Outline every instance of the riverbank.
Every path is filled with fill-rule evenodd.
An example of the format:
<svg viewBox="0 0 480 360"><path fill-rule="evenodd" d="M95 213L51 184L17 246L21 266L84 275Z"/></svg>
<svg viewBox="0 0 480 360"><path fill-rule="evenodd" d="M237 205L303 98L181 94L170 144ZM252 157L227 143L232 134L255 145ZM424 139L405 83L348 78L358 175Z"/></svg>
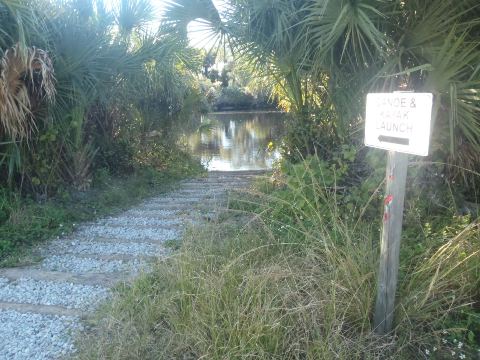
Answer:
<svg viewBox="0 0 480 360"><path fill-rule="evenodd" d="M220 111L212 111L205 115L222 115L241 114L287 114L286 112L279 110L272 109L270 110L260 110L251 109L247 110L240 110Z"/></svg>

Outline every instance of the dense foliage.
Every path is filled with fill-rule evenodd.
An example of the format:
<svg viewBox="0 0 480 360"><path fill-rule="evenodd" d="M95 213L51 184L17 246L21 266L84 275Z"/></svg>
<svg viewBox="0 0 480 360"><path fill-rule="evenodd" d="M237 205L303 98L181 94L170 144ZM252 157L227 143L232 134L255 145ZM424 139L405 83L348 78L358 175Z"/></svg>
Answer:
<svg viewBox="0 0 480 360"><path fill-rule="evenodd" d="M110 209L151 193L158 185L149 178L162 179L167 184L170 178L178 178L180 172L191 174L191 168L198 170L184 150L177 144L174 125L190 118L199 108L202 98L196 76L201 71L202 59L199 51L189 47L187 41L179 41L154 22L154 7L147 0L123 0L108 4L98 0L41 0L0 0L0 260L17 252L24 246L66 231L60 227L107 212L92 210L97 207ZM126 181L112 180L111 184L122 183L128 190L129 176L138 189L128 192L99 188L98 178L121 177ZM104 195L116 197L112 202L102 200ZM93 185L97 187L88 194L82 194ZM157 170L163 174L143 176Z"/></svg>
<svg viewBox="0 0 480 360"><path fill-rule="evenodd" d="M316 0L278 1L232 0L214 15L205 16L203 12L194 11L206 1L188 0L174 0L166 14L174 26L181 27L191 20L200 17L210 24L211 31L232 48L234 53L250 63L258 78L270 87L281 99L280 104L295 114L287 150L293 158L315 153L322 155L333 144L341 145L361 140L365 96L367 92L405 90L432 92L435 96L433 115L433 143L430 159L450 164L444 170L452 179L463 180L472 187L475 177L465 169L478 172L480 147L479 105L480 77L480 53L478 37L480 30L480 6L476 0L421 0L407 1L349 0L330 1ZM210 0L210 6L202 8L217 11Z"/></svg>
<svg viewBox="0 0 480 360"><path fill-rule="evenodd" d="M101 190L111 175L133 174L154 184L167 181L151 169L188 171L189 157L177 149L171 128L194 111L214 104L252 106L253 100L226 69L212 71L212 57L188 47L187 24L200 17L210 27L218 48L228 47L237 60L254 73L248 86L266 88L290 114L290 130L283 142L285 160L259 190L230 202L235 211L207 229L190 232L177 255L158 265L154 272L125 287L87 341L80 358L207 358L218 359L255 358L319 359L419 358L476 357L480 346L479 275L478 176L480 172L480 6L477 0L229 0L219 12L211 0L171 0L159 31L151 31L153 9L147 0L120 0L112 10L99 0L0 0L0 253L11 253L17 245L73 229L73 223L107 211L110 205L124 204L127 190L136 198L149 193L137 181L121 183L121 188ZM434 94L432 147L428 161L412 162L406 207L394 332L383 338L374 334L371 321L376 283L384 165L379 153L361 148L364 101L368 91L422 90ZM83 191L93 185L97 202L81 202ZM194 73L202 73L208 85L199 82ZM46 201L53 193L66 201Z"/></svg>
<svg viewBox="0 0 480 360"><path fill-rule="evenodd" d="M213 111L238 110L252 110L256 109L271 110L275 110L278 106L276 98L271 96L268 86L260 82L256 81L256 74L252 72L245 60L241 58L235 59L228 53L222 56L223 62L216 63L217 57L213 56L214 49L207 53L204 49L203 76L203 80L200 84L209 106ZM222 68L221 73L216 68L221 66Z"/></svg>
<svg viewBox="0 0 480 360"><path fill-rule="evenodd" d="M130 173L138 164L151 165L161 170L175 154L173 135L168 133L169 124L187 117L195 109L200 97L194 74L202 66L198 51L188 47L187 42L174 39L162 30L152 30L154 7L146 0L122 0L113 9L107 8L103 1L6 1L0 1L0 52L2 56L0 94L0 142L2 183L45 198L54 193L61 187L72 185L79 190L89 189L95 169L103 168L114 174Z"/></svg>

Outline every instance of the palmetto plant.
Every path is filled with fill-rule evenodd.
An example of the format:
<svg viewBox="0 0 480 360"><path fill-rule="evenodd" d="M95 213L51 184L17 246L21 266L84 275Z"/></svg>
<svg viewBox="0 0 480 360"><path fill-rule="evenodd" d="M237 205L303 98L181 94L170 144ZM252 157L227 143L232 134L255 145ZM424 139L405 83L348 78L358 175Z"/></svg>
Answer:
<svg viewBox="0 0 480 360"><path fill-rule="evenodd" d="M155 15L154 8L149 0L120 0L115 15L116 23L122 36L128 36L137 30L144 30L148 23L154 19Z"/></svg>

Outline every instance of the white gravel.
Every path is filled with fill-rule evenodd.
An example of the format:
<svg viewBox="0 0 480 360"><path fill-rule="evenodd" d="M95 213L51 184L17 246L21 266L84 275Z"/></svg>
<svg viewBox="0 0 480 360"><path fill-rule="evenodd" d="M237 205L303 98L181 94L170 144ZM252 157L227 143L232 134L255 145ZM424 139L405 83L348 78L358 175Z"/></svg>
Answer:
<svg viewBox="0 0 480 360"><path fill-rule="evenodd" d="M78 273L102 273L125 272L137 272L147 267L146 264L138 259L133 259L128 261L120 260L105 260L90 258L77 257L73 255L51 255L43 260L41 266L44 270Z"/></svg>
<svg viewBox="0 0 480 360"><path fill-rule="evenodd" d="M205 197L225 197L225 194L219 194L224 190L228 190L228 189L222 186L213 186L212 188L208 187L204 187L202 195ZM192 197L196 196L200 193L199 192L198 188L192 187L194 188L185 188L177 191L171 194L171 197L177 197L181 198L186 197Z"/></svg>
<svg viewBox="0 0 480 360"><path fill-rule="evenodd" d="M142 214L142 211L137 208L139 207L137 207L124 212L122 217L128 217L132 218L133 215L135 220L138 217L143 218L147 217L150 218L154 217L153 218L161 220L164 219L178 219L178 212L173 210L158 210L156 211L154 216L147 216L146 214Z"/></svg>
<svg viewBox="0 0 480 360"><path fill-rule="evenodd" d="M174 227L183 225L186 221L172 216L172 218L162 218L136 216L133 218L130 216L122 216L115 218L109 218L97 223L97 225L114 226L126 226L130 227L137 226L165 227ZM175 214L177 213L171 212Z"/></svg>
<svg viewBox="0 0 480 360"><path fill-rule="evenodd" d="M174 203L177 204L193 204L202 202L203 203L208 202L219 201L218 200L214 198L200 197L182 197L178 198L172 197L166 197L162 198L157 198L144 203L145 204L157 204L155 205L170 204Z"/></svg>
<svg viewBox="0 0 480 360"><path fill-rule="evenodd" d="M107 255L121 255L144 256L161 256L166 254L165 249L158 244L139 242L105 242L83 239L76 239L72 240L58 240L54 242L44 250L40 250L42 255L47 256L52 253L92 255L98 254Z"/></svg>
<svg viewBox="0 0 480 360"><path fill-rule="evenodd" d="M108 296L108 290L99 286L93 286L61 282L35 280L27 278L23 278L10 282L6 279L0 278L0 301L47 305L60 305L71 309L76 308L84 310L92 308Z"/></svg>
<svg viewBox="0 0 480 360"><path fill-rule="evenodd" d="M201 202L191 203L178 203L174 204L164 203L152 203L144 204L138 209L143 210L162 210L165 208L172 208L179 211L199 210L214 207L212 208L218 207L222 205L222 203L217 201L210 201L208 204L205 200Z"/></svg>
<svg viewBox="0 0 480 360"><path fill-rule="evenodd" d="M132 210L129 210L127 215L132 217L136 217L138 216L152 218L157 219L162 217L164 212L166 212L166 210L160 209L151 210L139 208L136 208ZM182 211L176 210L175 212L174 210L175 216L175 218L180 219L184 219L185 215L189 215L192 213L189 211Z"/></svg>
<svg viewBox="0 0 480 360"><path fill-rule="evenodd" d="M79 318L73 317L57 316L32 313L21 313L10 310L0 310L0 360L48 360L57 359L75 351L72 339L72 333L81 329Z"/></svg>
<svg viewBox="0 0 480 360"><path fill-rule="evenodd" d="M79 228L77 234L78 236L92 237L97 236L124 239L145 239L160 240L162 241L175 239L180 236L179 230L174 228L153 228L131 227L120 227L118 226L112 227L97 225L91 225L91 226Z"/></svg>

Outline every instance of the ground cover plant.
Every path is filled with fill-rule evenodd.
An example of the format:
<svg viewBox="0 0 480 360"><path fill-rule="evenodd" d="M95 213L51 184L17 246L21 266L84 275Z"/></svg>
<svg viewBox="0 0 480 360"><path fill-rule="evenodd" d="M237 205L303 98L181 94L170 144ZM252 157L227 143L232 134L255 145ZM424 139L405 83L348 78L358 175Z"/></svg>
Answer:
<svg viewBox="0 0 480 360"><path fill-rule="evenodd" d="M328 163L314 156L298 164L285 163L282 175L261 181L254 190L230 200L231 210L218 223L190 231L183 241L177 254L159 263L152 273L142 277L131 285L121 287L113 301L97 314L92 332L81 341L79 358L170 359L243 359L250 358L273 359L405 359L444 358L475 359L479 349L480 228L474 214L460 215L454 205L455 198L448 195L448 186L436 188L438 199L431 196L414 196L426 191L418 188L423 177L411 170L409 192L401 255L401 266L394 332L385 338L373 334L372 315L375 297L382 204L382 178L371 172L367 180L355 186L347 175L354 162L349 148ZM366 197L357 195L358 186L368 186Z"/></svg>

